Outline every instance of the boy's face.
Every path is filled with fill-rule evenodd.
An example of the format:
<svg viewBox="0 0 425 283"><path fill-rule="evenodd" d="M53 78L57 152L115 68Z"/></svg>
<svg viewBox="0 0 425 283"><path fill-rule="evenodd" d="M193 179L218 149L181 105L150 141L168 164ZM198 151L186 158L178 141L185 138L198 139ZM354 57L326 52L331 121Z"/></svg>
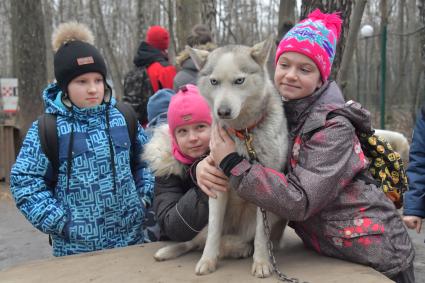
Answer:
<svg viewBox="0 0 425 283"><path fill-rule="evenodd" d="M197 123L193 124L178 126L174 131L175 138L181 152L186 155L192 158L197 158L201 156L206 153L209 149L209 144L211 132L211 126L206 123Z"/></svg>
<svg viewBox="0 0 425 283"><path fill-rule="evenodd" d="M73 104L80 108L88 108L96 106L101 104L103 100L105 88L104 83L103 76L99 73L93 72L88 73L75 77L68 85L68 93L69 97Z"/></svg>
<svg viewBox="0 0 425 283"><path fill-rule="evenodd" d="M277 88L280 94L284 99L289 100L300 99L308 96L314 93L314 91L322 86L322 84L320 72L315 63L308 57L302 54L295 52L285 52L280 56L276 66L274 81Z"/></svg>

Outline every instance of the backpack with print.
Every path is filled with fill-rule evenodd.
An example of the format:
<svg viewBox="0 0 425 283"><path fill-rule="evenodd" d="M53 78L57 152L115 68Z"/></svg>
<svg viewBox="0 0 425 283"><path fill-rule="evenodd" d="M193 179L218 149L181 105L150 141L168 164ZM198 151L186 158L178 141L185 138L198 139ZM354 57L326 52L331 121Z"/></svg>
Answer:
<svg viewBox="0 0 425 283"><path fill-rule="evenodd" d="M403 204L403 193L408 190L408 182L403 162L398 152L394 151L390 144L385 139L374 134L369 134L362 132L358 132L357 135L360 141L362 149L365 155L369 160L369 170L378 187L380 187L389 199L395 204L396 208L401 208Z"/></svg>
<svg viewBox="0 0 425 283"><path fill-rule="evenodd" d="M146 125L148 121L147 116L147 105L149 97L154 94L154 92L146 67L135 67L126 74L124 81L124 92L123 101L130 104L133 108L137 114L137 118L142 125Z"/></svg>

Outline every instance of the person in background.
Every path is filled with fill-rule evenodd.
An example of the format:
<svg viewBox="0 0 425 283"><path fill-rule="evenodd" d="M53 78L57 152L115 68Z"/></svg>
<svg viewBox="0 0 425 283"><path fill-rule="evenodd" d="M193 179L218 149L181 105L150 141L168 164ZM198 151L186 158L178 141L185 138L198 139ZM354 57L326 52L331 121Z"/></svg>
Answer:
<svg viewBox="0 0 425 283"><path fill-rule="evenodd" d="M404 194L404 198L403 221L409 229L415 229L417 233L421 233L422 222L425 217L425 104L419 113L413 133L412 144L411 142L409 157L409 162L406 173L409 181L409 190Z"/></svg>
<svg viewBox="0 0 425 283"><path fill-rule="evenodd" d="M154 209L157 216L161 231L161 238L176 241L186 241L192 239L208 223L208 196L202 192L193 180L191 168L199 159L209 152L210 133L212 118L208 104L204 98L200 95L197 87L191 84L182 87L176 95L172 96L168 111L168 123L154 129L151 141L147 144L143 157L148 163L155 175L155 192ZM227 179L221 171L215 168L215 173L222 178L221 182L225 183Z"/></svg>
<svg viewBox="0 0 425 283"><path fill-rule="evenodd" d="M173 86L175 91L179 90L181 86L188 84L196 84L198 70L193 61L190 57L187 50L183 50L176 58L176 64L179 69L175 77ZM213 42L212 36L210 31L207 26L202 24L198 24L193 27L189 35L186 40L186 44L191 47L197 49L211 51L217 47Z"/></svg>
<svg viewBox="0 0 425 283"><path fill-rule="evenodd" d="M162 89L157 92L152 96L148 100L147 108L148 120L147 129L151 130L151 129L161 125L168 122L167 119L167 114L169 105L171 98L175 93L172 89Z"/></svg>
<svg viewBox="0 0 425 283"><path fill-rule="evenodd" d="M371 122L370 113L357 104L351 107L345 103L342 93L336 83L328 80L341 28L342 21L338 14L324 14L317 9L304 20L295 25L280 41L275 58L276 69L274 79L275 85L283 100L288 123L289 137L288 165L286 172L280 172L267 168L256 162L251 162L237 153L234 142L223 128L216 126L212 129L210 148L210 156L229 179L231 186L240 197L290 221L290 225L302 240L305 246L320 254L372 267L394 281L400 283L415 283L413 264L415 254L412 243L401 218L391 200L385 196L384 192L373 184L365 181L372 178L368 169L368 163L361 149L361 145L356 134L356 128L366 131L371 130ZM210 196L215 196L214 192L209 184L217 183L216 176L201 174L212 166L206 159L198 163L196 170L198 184L203 191ZM227 191L226 186L213 186L214 190Z"/></svg>
<svg viewBox="0 0 425 283"><path fill-rule="evenodd" d="M173 80L176 74L176 70L174 66L169 63L168 54L169 40L169 34L167 30L160 26L151 26L147 31L145 40L140 43L136 54L133 60L134 68L127 73L124 80L124 92L123 101L129 103L135 110L138 116L139 121L144 128L148 122L147 113L147 105L149 97L161 89L166 88L173 89Z"/></svg>
<svg viewBox="0 0 425 283"><path fill-rule="evenodd" d="M130 140L125 117L116 107L116 100L112 97L110 86L106 83L107 68L103 57L93 44L94 39L90 30L83 24L72 22L62 24L55 30L53 37L55 83L49 84L43 92L45 112L56 116L56 128L59 148L58 152L59 164L57 173L41 146L38 121L33 123L26 136L16 161L11 172L11 191L18 208L34 227L51 236L54 256L63 256L137 244L144 242L143 221L147 209L151 206L153 200L154 176L139 157L148 138L138 124L135 141Z"/></svg>

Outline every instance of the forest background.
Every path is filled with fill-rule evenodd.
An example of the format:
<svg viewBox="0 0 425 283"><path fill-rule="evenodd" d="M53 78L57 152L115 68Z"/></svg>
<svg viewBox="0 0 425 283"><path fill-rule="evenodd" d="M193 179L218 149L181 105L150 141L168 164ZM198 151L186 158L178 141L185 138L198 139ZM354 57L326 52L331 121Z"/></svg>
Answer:
<svg viewBox="0 0 425 283"><path fill-rule="evenodd" d="M425 100L425 0L312 0L306 1L282 0L123 0L0 0L0 78L19 78L19 110L14 118L0 111L0 122L13 118L23 137L30 125L43 110L41 92L48 82L54 81L53 66L53 53L50 41L53 29L60 23L73 20L87 24L94 32L97 46L105 56L113 83L116 97L120 98L123 91L123 78L132 67L132 60L140 41L144 39L147 28L152 25L162 25L170 31L171 41L169 50L170 62L174 62L176 56L184 47L186 37L192 26L198 23L206 24L212 31L216 43L220 46L228 44L240 44L251 45L273 35L279 41L285 23L296 23L317 7L326 12L340 11L344 21L342 36L339 44L332 75L343 88L345 98L360 101L372 114L375 127L398 131L410 138L417 112Z"/></svg>

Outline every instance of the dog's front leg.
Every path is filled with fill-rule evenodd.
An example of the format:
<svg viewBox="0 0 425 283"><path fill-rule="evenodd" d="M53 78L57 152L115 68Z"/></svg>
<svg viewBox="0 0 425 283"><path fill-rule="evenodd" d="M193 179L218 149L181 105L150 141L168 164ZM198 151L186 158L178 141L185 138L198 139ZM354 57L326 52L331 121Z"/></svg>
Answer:
<svg viewBox="0 0 425 283"><path fill-rule="evenodd" d="M265 233L263 217L260 208L257 208L257 213L256 230L254 242L254 250L253 259L252 274L257 277L262 278L269 277L273 272L273 267L271 263L269 258L269 254L267 244L268 238ZM269 227L272 227L272 225L275 221L275 217L268 217ZM267 216L272 216L269 212Z"/></svg>
<svg viewBox="0 0 425 283"><path fill-rule="evenodd" d="M196 275L203 275L211 273L215 271L217 266L217 263L219 255L221 238L223 227L224 218L228 199L228 193L218 192L216 199L210 198L209 201L209 212L208 231L207 238L204 250L201 258L196 266Z"/></svg>

